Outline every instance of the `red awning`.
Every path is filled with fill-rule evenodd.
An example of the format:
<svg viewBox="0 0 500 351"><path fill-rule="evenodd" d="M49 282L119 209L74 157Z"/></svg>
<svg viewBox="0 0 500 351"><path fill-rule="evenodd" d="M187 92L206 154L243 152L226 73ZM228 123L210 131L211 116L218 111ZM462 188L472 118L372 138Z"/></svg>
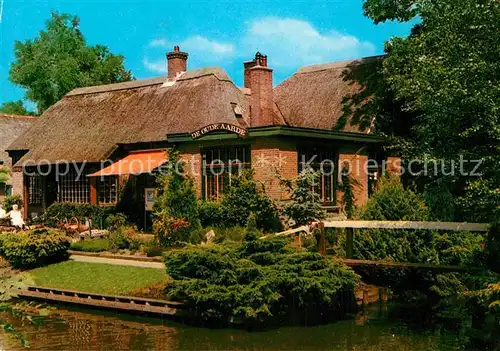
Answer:
<svg viewBox="0 0 500 351"><path fill-rule="evenodd" d="M145 150L146 151L138 151L132 152L122 159L92 174L88 175L90 177L131 174L136 175L143 173L149 173L168 161L168 157L166 151L160 150L149 151Z"/></svg>

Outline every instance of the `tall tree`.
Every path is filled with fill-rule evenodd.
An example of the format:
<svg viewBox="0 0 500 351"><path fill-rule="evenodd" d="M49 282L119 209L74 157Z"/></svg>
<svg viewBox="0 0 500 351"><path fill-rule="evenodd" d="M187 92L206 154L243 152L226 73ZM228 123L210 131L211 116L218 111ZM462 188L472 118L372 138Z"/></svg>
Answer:
<svg viewBox="0 0 500 351"><path fill-rule="evenodd" d="M73 89L79 87L127 81L133 79L131 72L125 69L123 56L110 53L107 47L102 45L88 46L79 27L79 17L71 15L53 12L50 19L46 23L46 29L41 31L35 39L23 42L15 41L15 60L11 65L9 78L13 82L27 89L26 98L35 102L39 113L41 113L64 96L68 92Z"/></svg>
<svg viewBox="0 0 500 351"><path fill-rule="evenodd" d="M19 101L12 101L3 103L0 107L0 113L15 115L22 115L26 116L30 115L34 115L34 113L27 110L24 105L22 100L17 100Z"/></svg>
<svg viewBox="0 0 500 351"><path fill-rule="evenodd" d="M500 2L496 0L364 0L364 13L378 23L387 20L407 21L416 18L416 24L407 38L395 37L386 43L386 57L383 63L382 73L386 84L405 113L410 112L417 116L413 121L412 132L405 141L413 157L434 160L445 160L446 174L442 173L432 180L435 184L446 185L455 198L462 215L475 220L494 220L500 217ZM460 165L460 158L470 161ZM479 161L479 169L475 168Z"/></svg>

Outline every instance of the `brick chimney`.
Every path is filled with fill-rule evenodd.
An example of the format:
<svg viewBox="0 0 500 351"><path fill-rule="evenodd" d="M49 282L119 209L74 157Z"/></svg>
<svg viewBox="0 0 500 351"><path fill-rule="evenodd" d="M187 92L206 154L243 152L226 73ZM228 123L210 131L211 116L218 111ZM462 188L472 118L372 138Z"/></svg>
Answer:
<svg viewBox="0 0 500 351"><path fill-rule="evenodd" d="M244 87L251 89L250 106L250 111L251 127L274 125L273 104L273 91L272 74L273 70L267 67L267 56L257 52L253 61L244 62Z"/></svg>
<svg viewBox="0 0 500 351"><path fill-rule="evenodd" d="M174 46L174 50L166 54L167 58L167 66L168 78L175 78L179 73L187 71L187 63L188 53L184 52L181 52L179 46Z"/></svg>

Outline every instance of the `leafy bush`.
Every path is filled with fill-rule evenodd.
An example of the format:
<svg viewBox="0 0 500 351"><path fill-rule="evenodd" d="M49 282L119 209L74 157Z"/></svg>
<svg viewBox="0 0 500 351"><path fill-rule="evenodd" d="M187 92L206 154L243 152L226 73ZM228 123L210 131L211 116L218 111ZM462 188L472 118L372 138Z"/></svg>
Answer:
<svg viewBox="0 0 500 351"><path fill-rule="evenodd" d="M121 227L126 225L127 219L125 215L120 213L116 213L118 214L112 214L108 216L106 222L107 224L107 228L112 231L112 230L116 230Z"/></svg>
<svg viewBox="0 0 500 351"><path fill-rule="evenodd" d="M142 251L148 256L146 257L155 257L162 256L164 249L165 248L163 248L157 244L153 243L149 243L151 244L145 245L142 247Z"/></svg>
<svg viewBox="0 0 500 351"><path fill-rule="evenodd" d="M202 227L221 227L225 226L223 219L223 211L220 203L208 201L200 200L197 204L200 221Z"/></svg>
<svg viewBox="0 0 500 351"><path fill-rule="evenodd" d="M174 279L166 286L165 293L169 298L183 301L187 307L193 309L203 321L221 323L233 322L258 323L282 322L289 317L296 317L303 321L307 319L308 323L340 315L348 310L354 300L353 296L354 288L358 281L358 276L344 265L315 253L308 252L287 246L288 241L276 239L247 241L234 247L217 245L190 247L165 253L166 272Z"/></svg>
<svg viewBox="0 0 500 351"><path fill-rule="evenodd" d="M288 191L292 201L284 205L283 212L284 214L294 221L296 226L304 225L309 222L324 219L326 214L319 202L319 195L312 190L314 184L317 184L319 177L319 172L316 172L311 169L305 169L294 179L290 180L282 178L281 183Z"/></svg>
<svg viewBox="0 0 500 351"><path fill-rule="evenodd" d="M4 234L0 235L0 256L4 257L13 267L20 268L32 268L41 266L65 260L69 257L67 251L70 246L70 240L64 233L54 230L40 229L30 230L31 231Z"/></svg>
<svg viewBox="0 0 500 351"><path fill-rule="evenodd" d="M69 219L75 217L82 221L86 218L91 219L94 227L104 227L108 217L115 212L114 207L108 206L102 206L90 204L62 203L56 202L50 206L44 214L45 224L51 226L56 226L58 220L61 220L65 218Z"/></svg>
<svg viewBox="0 0 500 351"><path fill-rule="evenodd" d="M138 232L137 227L130 225L123 225L111 231L108 240L109 244L108 249L113 252L123 249L134 250L139 250L142 246L151 244L153 240L148 237L143 235Z"/></svg>
<svg viewBox="0 0 500 351"><path fill-rule="evenodd" d="M13 209L13 205L18 205L19 208L22 208L24 204L21 196L17 194L15 194L13 195L7 196L4 198L3 207L6 212L8 212L12 210Z"/></svg>
<svg viewBox="0 0 500 351"><path fill-rule="evenodd" d="M155 218L153 226L156 235L161 246L167 247L176 245L180 242L187 242L191 232L200 228L200 223L197 205L197 199L192 179L184 175L184 163L180 160L178 151L174 149L169 149L169 161L166 166L166 174L158 177L157 182L162 186L155 204Z"/></svg>
<svg viewBox="0 0 500 351"><path fill-rule="evenodd" d="M90 239L82 240L77 242L71 243L70 249L72 250L86 252L100 252L107 251L109 247L110 244L108 239L101 238L98 238L94 239Z"/></svg>
<svg viewBox="0 0 500 351"><path fill-rule="evenodd" d="M258 227L266 231L279 231L282 227L278 213L278 209L271 199L266 195L263 189L259 189L253 178L252 171L246 170L233 177L227 194L223 197L221 202L222 216L222 222L226 227L239 226L244 227L249 216L252 211L256 217Z"/></svg>

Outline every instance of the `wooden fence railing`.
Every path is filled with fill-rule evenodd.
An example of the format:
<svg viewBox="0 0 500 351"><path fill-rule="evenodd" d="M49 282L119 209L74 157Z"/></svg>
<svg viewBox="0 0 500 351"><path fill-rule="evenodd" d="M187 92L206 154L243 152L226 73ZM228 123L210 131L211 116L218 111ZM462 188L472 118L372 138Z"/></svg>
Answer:
<svg viewBox="0 0 500 351"><path fill-rule="evenodd" d="M489 228L489 224L483 223L453 222L434 222L412 221L380 221L348 220L340 221L321 221L313 223L308 226L303 226L272 235L268 235L261 238L263 239L275 236L284 236L304 232L310 232L313 230L319 230L320 236L319 250L321 254L326 254L325 228L342 228L346 229L346 259L343 261L350 266L363 265L383 265L389 267L401 267L431 269L441 269L445 271L463 271L471 268L455 266L435 266L427 264L403 263L391 263L376 261L356 260L352 259L353 255L354 229L398 229L421 230L469 231L472 232L488 232Z"/></svg>

